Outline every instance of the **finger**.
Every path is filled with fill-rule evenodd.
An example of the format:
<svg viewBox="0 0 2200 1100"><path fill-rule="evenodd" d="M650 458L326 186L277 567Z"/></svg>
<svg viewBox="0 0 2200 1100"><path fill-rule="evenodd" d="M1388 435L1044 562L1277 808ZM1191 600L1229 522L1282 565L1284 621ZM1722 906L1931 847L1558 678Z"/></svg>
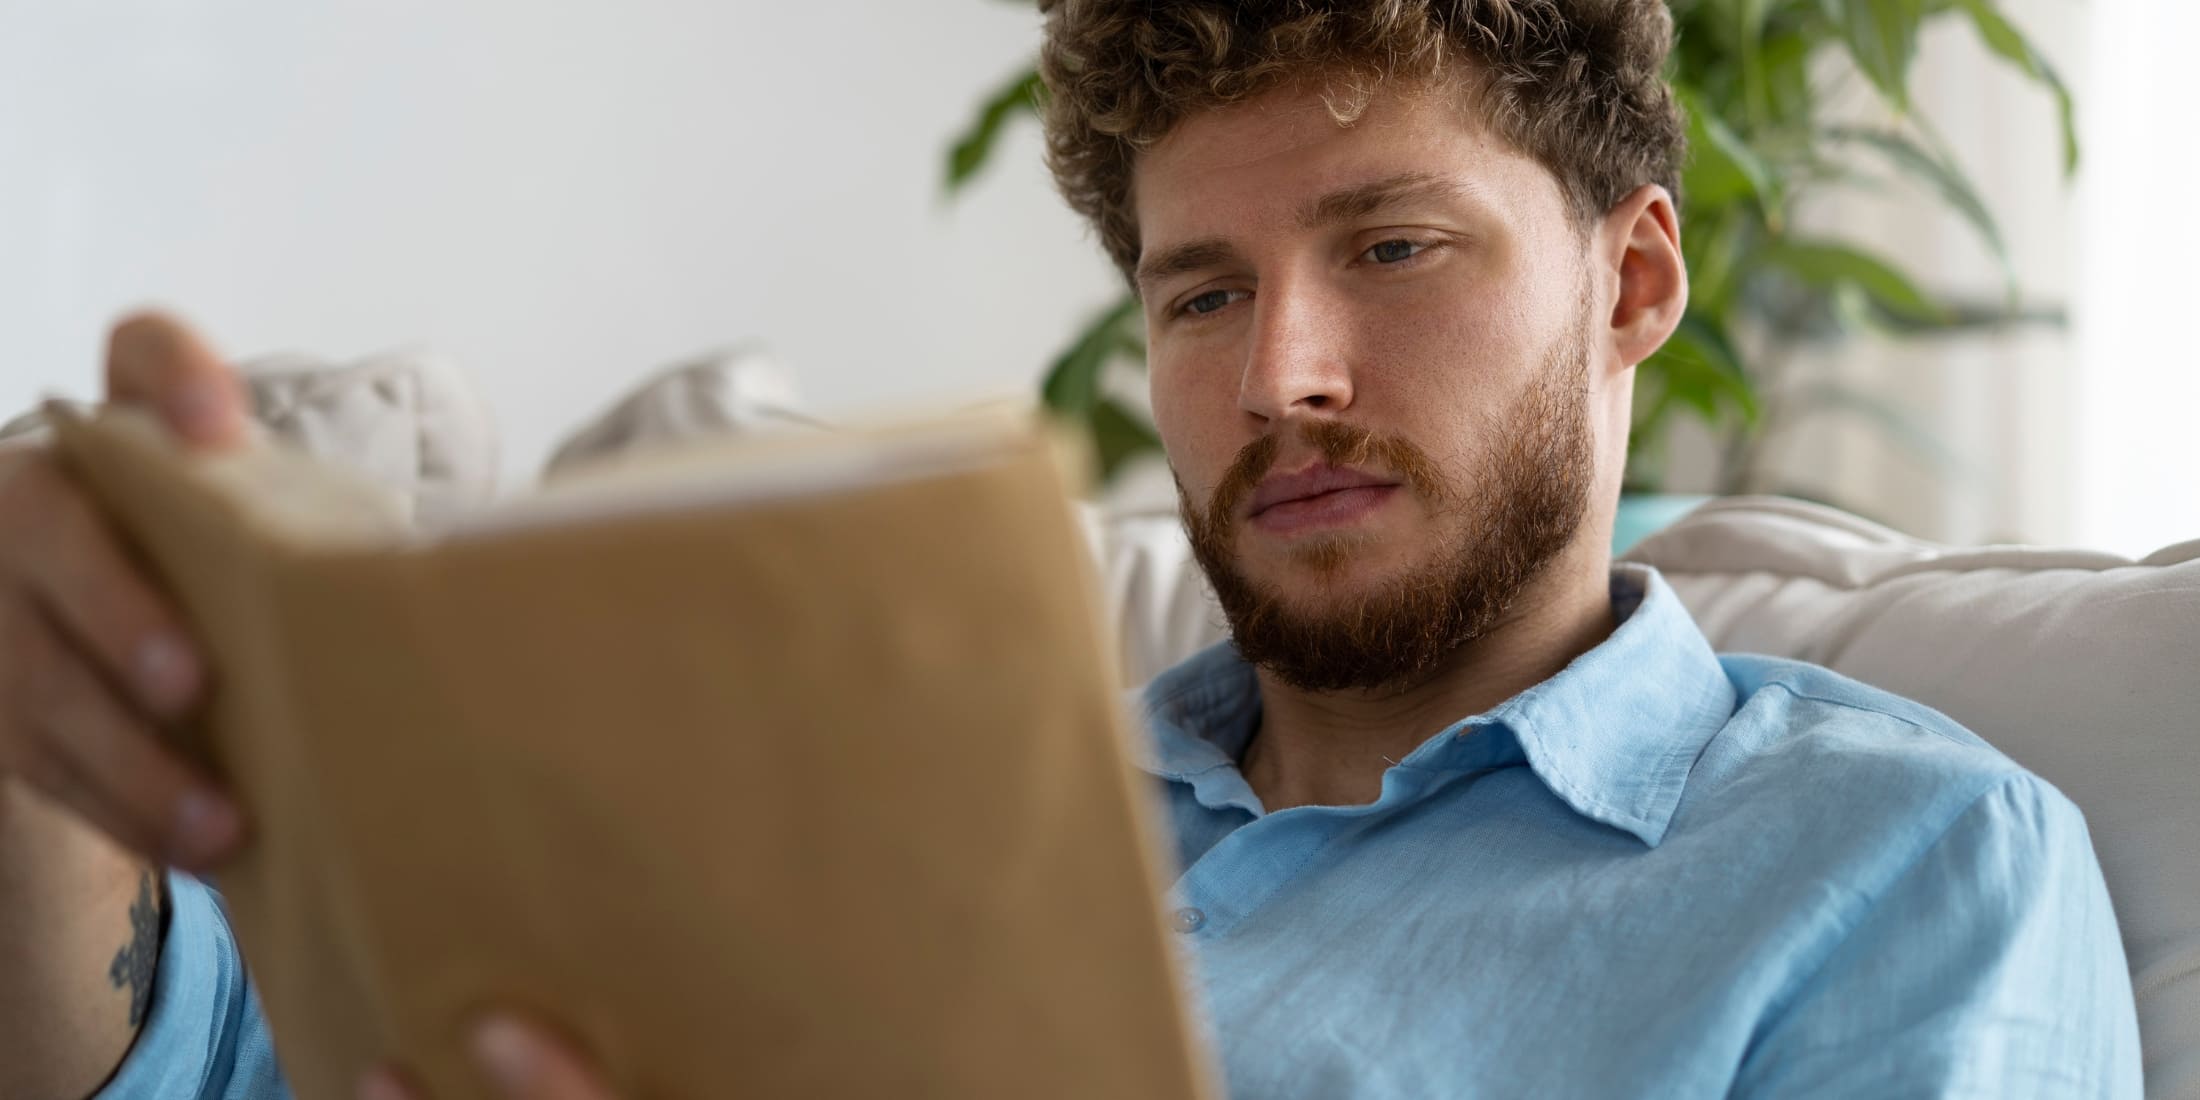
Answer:
<svg viewBox="0 0 2200 1100"><path fill-rule="evenodd" d="M243 817L213 782L163 748L150 725L118 701L83 660L57 639L30 631L22 647L40 674L29 716L39 751L59 768L32 772L32 777L52 783L54 795L132 848L189 870L206 871L233 851L243 838Z"/></svg>
<svg viewBox="0 0 2200 1100"><path fill-rule="evenodd" d="M42 746L33 746L26 754L6 762L6 771L22 782L27 793L69 815L111 841L150 859L159 847L159 838L149 829L133 818L121 814L105 800L94 797L80 776L62 760Z"/></svg>
<svg viewBox="0 0 2200 1100"><path fill-rule="evenodd" d="M244 440L248 403L237 374L189 327L168 315L149 311L131 315L118 322L110 334L107 363L107 383L109 400L146 405L156 410L173 431L189 443L212 448L233 445Z"/></svg>
<svg viewBox="0 0 2200 1100"><path fill-rule="evenodd" d="M564 1043L518 1018L502 1014L490 1016L477 1026L470 1043L477 1062L504 1100L617 1100L593 1069Z"/></svg>
<svg viewBox="0 0 2200 1100"><path fill-rule="evenodd" d="M383 1066L370 1071L361 1077L356 1090L357 1100L423 1100L424 1094L413 1084L411 1080L393 1067Z"/></svg>
<svg viewBox="0 0 2200 1100"><path fill-rule="evenodd" d="M7 514L32 517L39 529L36 536L9 541L41 608L118 683L126 685L138 705L156 717L175 718L197 702L204 685L204 667L174 608L125 554L116 535L92 505L49 460L33 459L17 470L0 489Z"/></svg>

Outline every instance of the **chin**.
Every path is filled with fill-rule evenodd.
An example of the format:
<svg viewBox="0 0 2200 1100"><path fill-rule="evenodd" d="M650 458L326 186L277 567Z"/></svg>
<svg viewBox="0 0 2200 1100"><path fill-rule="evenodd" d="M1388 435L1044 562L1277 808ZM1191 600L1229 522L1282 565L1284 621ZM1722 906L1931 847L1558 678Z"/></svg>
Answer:
<svg viewBox="0 0 2200 1100"><path fill-rule="evenodd" d="M1269 549L1256 560L1240 559L1239 568L1257 585L1279 595L1289 604L1298 593L1319 592L1335 597L1372 592L1412 570L1385 541L1362 534L1326 533L1298 538Z"/></svg>

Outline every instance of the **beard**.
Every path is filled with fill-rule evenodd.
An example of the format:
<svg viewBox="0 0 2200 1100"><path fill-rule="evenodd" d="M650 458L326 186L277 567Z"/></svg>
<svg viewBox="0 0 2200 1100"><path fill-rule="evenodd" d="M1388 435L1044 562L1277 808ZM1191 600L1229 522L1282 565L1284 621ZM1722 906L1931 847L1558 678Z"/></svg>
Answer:
<svg viewBox="0 0 2200 1100"><path fill-rule="evenodd" d="M1420 682L1446 659L1500 624L1522 594L1572 543L1586 514L1595 468L1587 392L1587 316L1581 328L1548 352L1532 384L1497 423L1478 486L1460 488L1413 442L1333 420L1301 422L1300 439L1332 465L1377 469L1397 478L1430 511L1441 542L1432 559L1315 608L1292 602L1282 591L1249 578L1237 565L1235 548L1242 505L1275 463L1281 446L1277 435L1265 435L1240 452L1203 509L1195 507L1178 479L1180 507L1195 556L1219 599L1240 656L1293 688L1318 692L1399 690ZM1302 539L1288 551L1290 559L1324 579L1342 579L1367 539L1343 533Z"/></svg>

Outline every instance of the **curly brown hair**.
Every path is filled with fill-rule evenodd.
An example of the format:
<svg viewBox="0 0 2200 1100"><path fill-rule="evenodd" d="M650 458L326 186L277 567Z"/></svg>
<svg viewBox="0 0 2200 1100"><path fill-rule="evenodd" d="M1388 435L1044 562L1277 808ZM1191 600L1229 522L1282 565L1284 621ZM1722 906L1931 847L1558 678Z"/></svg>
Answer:
<svg viewBox="0 0 2200 1100"><path fill-rule="evenodd" d="M1245 101L1294 79L1321 78L1329 111L1343 124L1359 116L1382 81L1464 80L1469 101L1496 133L1552 171L1579 222L1587 227L1638 186L1655 182L1677 197L1685 146L1685 122L1662 75L1674 28L1665 0L1039 0L1047 21L1039 68L1047 90L1043 108L1049 166L1068 204L1091 222L1112 259L1129 280L1139 259L1139 233L1130 190L1134 160L1192 112Z"/></svg>

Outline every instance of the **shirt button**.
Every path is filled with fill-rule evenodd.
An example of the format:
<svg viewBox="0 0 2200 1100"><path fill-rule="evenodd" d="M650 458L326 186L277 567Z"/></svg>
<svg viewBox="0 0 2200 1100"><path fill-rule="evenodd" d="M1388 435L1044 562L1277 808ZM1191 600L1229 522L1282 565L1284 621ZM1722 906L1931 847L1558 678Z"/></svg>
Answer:
<svg viewBox="0 0 2200 1100"><path fill-rule="evenodd" d="M1188 934L1196 931L1204 925L1205 915L1199 908L1185 907L1176 910L1172 916L1172 925L1175 931Z"/></svg>

